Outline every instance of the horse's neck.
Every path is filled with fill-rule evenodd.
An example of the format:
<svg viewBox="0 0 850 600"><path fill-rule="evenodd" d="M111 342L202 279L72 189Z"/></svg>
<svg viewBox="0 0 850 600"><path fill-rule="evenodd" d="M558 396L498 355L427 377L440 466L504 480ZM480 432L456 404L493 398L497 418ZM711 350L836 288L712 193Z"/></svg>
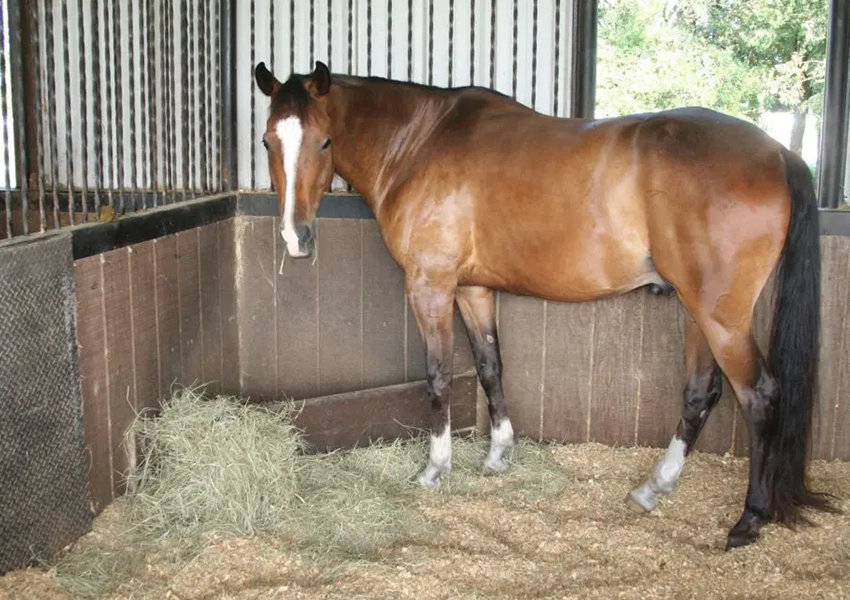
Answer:
<svg viewBox="0 0 850 600"><path fill-rule="evenodd" d="M392 90L390 84L364 82L352 85L343 85L333 89L334 151L334 170L358 191L377 216L384 200L397 183L417 152L427 141L430 135L453 104L451 97L442 97L424 92L422 98Z"/></svg>

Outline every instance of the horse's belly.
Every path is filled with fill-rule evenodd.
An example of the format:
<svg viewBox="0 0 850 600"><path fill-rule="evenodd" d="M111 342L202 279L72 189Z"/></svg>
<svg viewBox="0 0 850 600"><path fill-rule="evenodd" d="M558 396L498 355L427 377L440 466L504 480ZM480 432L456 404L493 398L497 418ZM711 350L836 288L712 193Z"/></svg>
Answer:
<svg viewBox="0 0 850 600"><path fill-rule="evenodd" d="M491 253L489 257L482 256L470 271L469 276L460 278L462 284L484 286L520 295L533 296L555 301L572 302L588 301L625 292L650 283L661 283L661 279L651 266L646 254L639 252L618 251L615 247L596 253L567 248L557 248L551 251L504 253Z"/></svg>

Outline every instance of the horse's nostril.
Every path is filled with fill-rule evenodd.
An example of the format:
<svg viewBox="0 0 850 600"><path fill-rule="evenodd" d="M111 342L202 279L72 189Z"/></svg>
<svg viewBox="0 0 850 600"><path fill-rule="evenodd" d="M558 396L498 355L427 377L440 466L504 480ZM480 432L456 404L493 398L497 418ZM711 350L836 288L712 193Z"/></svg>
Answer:
<svg viewBox="0 0 850 600"><path fill-rule="evenodd" d="M312 229L308 224L301 223L296 226L296 232L300 243L303 245L309 244L313 239L313 233Z"/></svg>

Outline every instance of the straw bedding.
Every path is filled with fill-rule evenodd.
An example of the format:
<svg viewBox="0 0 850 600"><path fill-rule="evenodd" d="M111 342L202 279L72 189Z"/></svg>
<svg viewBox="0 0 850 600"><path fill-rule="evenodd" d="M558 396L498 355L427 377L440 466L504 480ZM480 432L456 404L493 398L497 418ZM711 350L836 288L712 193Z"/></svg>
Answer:
<svg viewBox="0 0 850 600"><path fill-rule="evenodd" d="M309 455L288 411L273 413L224 396L205 400L196 390L180 390L164 407L158 419L138 418L128 439L142 449L144 458L128 481L128 493L98 517L93 531L52 564L10 574L0 580L0 597L29 598L178 598L182 599L363 598L839 598L850 597L850 516L814 515L817 526L792 531L775 526L767 527L759 544L727 553L722 550L727 529L738 516L746 486L746 460L696 453L690 458L678 490L650 516L635 516L622 505L626 492L648 474L663 451L654 449L609 448L593 444L565 446L521 442L513 453L511 470L503 476L485 476L480 472L488 440L475 438L454 441L454 468L440 492L419 490L414 478L426 454L427 439L379 444L329 455ZM850 507L850 464L818 462L811 467L815 487L838 495L845 511Z"/></svg>

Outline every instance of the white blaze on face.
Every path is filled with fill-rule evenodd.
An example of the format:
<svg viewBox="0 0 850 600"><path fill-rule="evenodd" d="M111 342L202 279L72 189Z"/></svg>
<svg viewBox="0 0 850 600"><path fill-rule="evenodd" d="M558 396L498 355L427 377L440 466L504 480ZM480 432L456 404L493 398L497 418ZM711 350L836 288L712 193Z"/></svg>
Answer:
<svg viewBox="0 0 850 600"><path fill-rule="evenodd" d="M286 179L284 195L284 208L281 229L281 234L291 256L301 256L294 219L295 205L296 175L299 155L303 134L303 130L299 117L293 116L285 118L278 122L275 129L282 145L284 174Z"/></svg>

